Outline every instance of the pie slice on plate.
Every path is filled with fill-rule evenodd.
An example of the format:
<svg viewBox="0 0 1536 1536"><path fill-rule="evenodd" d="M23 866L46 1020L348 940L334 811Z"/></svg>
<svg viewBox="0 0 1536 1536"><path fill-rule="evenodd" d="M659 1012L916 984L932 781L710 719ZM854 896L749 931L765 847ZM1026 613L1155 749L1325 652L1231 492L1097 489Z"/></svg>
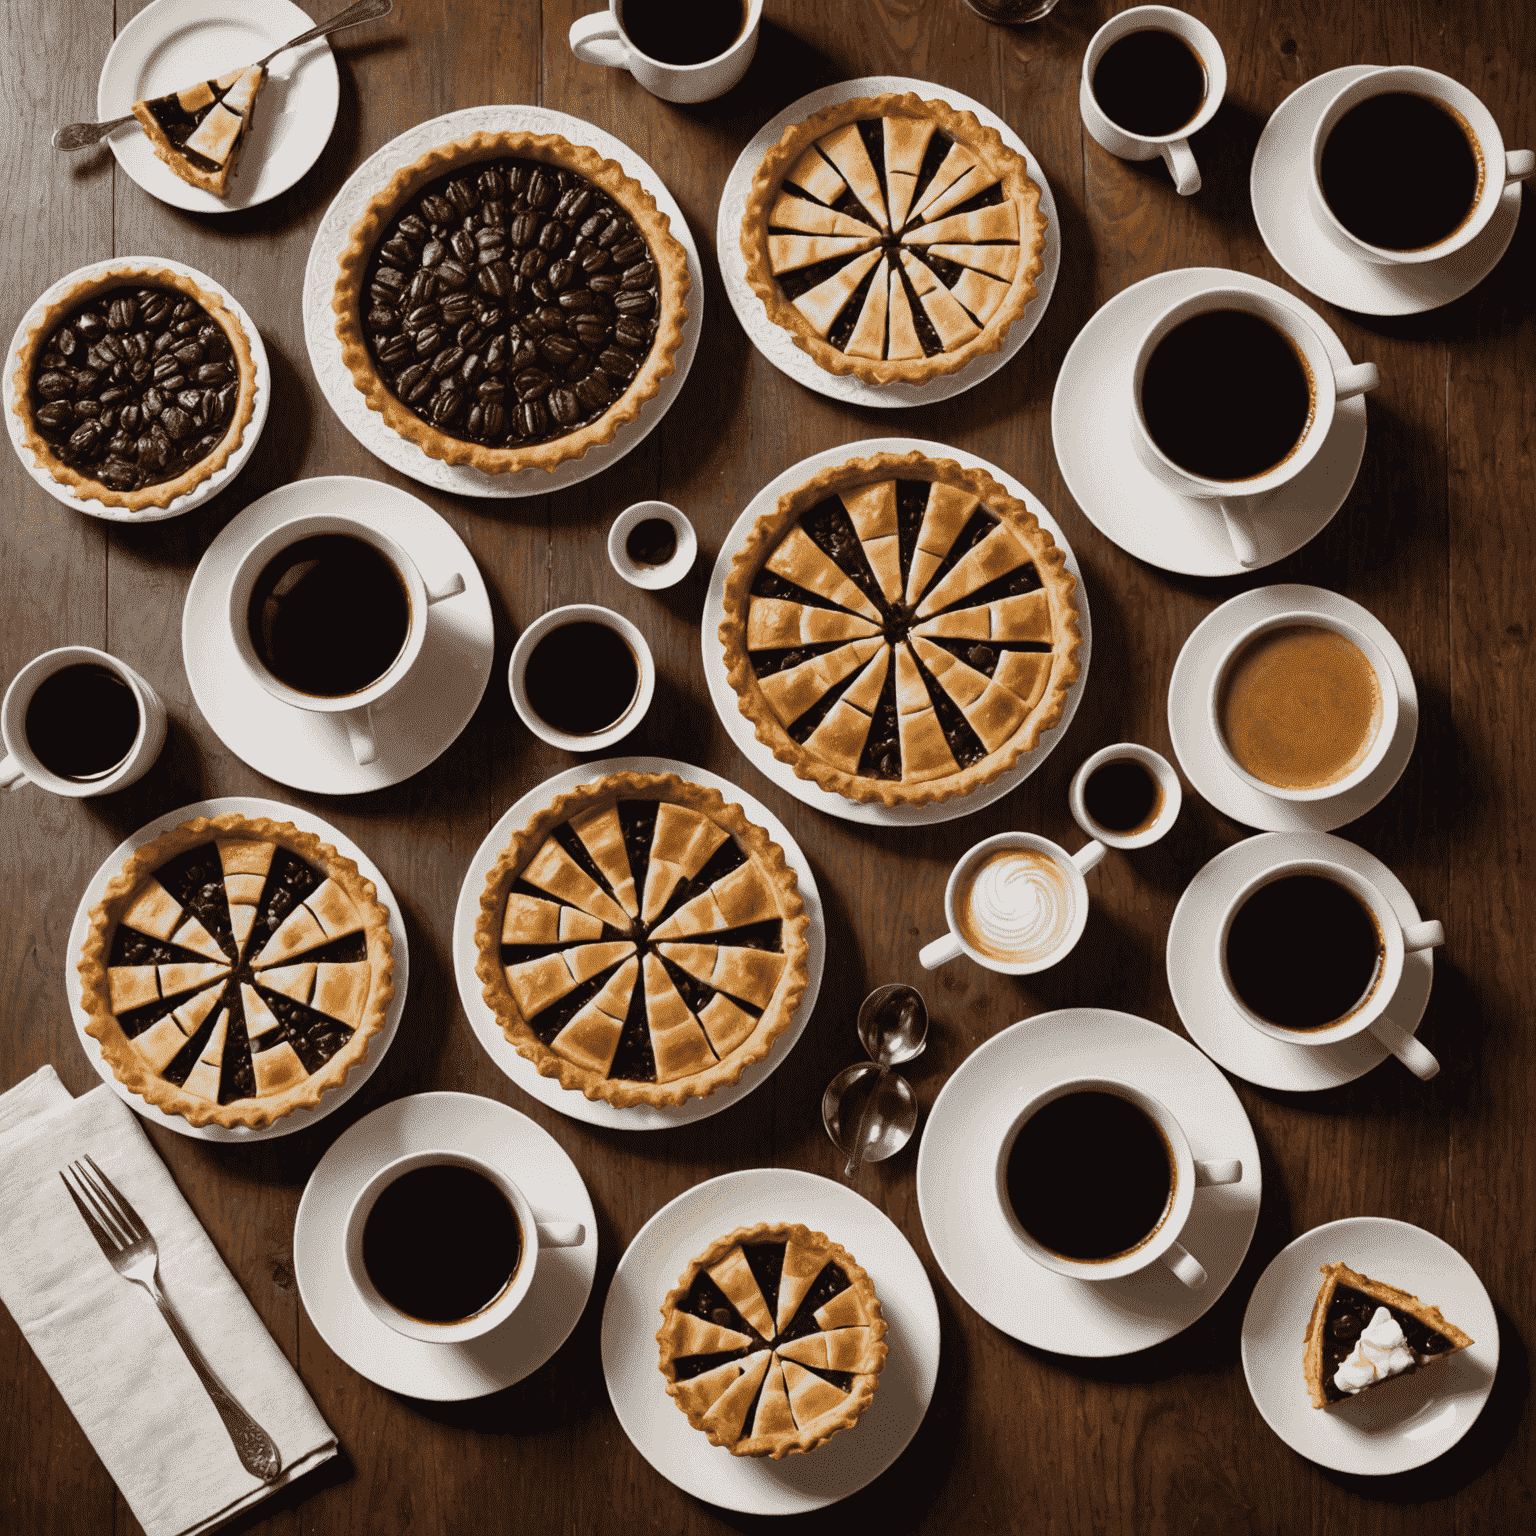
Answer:
<svg viewBox="0 0 1536 1536"><path fill-rule="evenodd" d="M237 68L213 80L203 80L166 96L134 102L132 109L158 157L182 180L223 198L226 194L245 140L253 124L255 100L268 76L260 64Z"/></svg>

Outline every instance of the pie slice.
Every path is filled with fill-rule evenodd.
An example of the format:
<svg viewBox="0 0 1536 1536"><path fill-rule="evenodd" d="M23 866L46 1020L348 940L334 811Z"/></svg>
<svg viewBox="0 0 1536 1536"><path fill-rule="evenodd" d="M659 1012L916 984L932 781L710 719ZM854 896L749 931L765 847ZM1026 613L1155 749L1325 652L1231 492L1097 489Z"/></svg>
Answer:
<svg viewBox="0 0 1536 1536"><path fill-rule="evenodd" d="M157 155L180 179L220 197L226 196L242 147L253 124L255 100L266 79L266 70L259 65L238 68L212 80L205 80L168 95L134 102L132 109Z"/></svg>
<svg viewBox="0 0 1536 1536"><path fill-rule="evenodd" d="M839 213L820 203L783 192L775 203L770 215L770 224L775 228L809 233L878 238L878 231L862 220Z"/></svg>

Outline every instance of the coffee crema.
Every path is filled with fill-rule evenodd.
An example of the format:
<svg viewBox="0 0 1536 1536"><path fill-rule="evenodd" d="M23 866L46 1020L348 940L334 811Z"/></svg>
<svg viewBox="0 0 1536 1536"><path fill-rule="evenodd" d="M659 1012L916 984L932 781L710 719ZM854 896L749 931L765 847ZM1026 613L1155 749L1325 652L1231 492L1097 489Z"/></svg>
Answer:
<svg viewBox="0 0 1536 1536"><path fill-rule="evenodd" d="M43 767L60 778L82 783L105 779L126 760L138 737L142 717L137 700L128 683L119 674L100 664L87 662L66 666L44 679L36 688L25 712L24 731L27 743Z"/></svg>
<svg viewBox="0 0 1536 1536"><path fill-rule="evenodd" d="M1126 132L1148 137L1172 135L1195 119L1204 103L1209 86L1204 63L1189 43L1176 34L1159 28L1147 28L1125 34L1109 45L1093 71L1092 93L1107 117Z"/></svg>
<svg viewBox="0 0 1536 1536"><path fill-rule="evenodd" d="M1139 759L1123 758L1104 762L1089 775L1083 787L1084 809L1097 825L1118 836L1133 836L1149 829L1160 815L1165 799L1163 788L1154 774Z"/></svg>
<svg viewBox="0 0 1536 1536"><path fill-rule="evenodd" d="M1076 918L1076 895L1070 879L1053 856L1032 848L1003 848L993 851L957 882L954 906L959 935L977 952L999 963L1028 964L1047 959L1067 940Z"/></svg>
<svg viewBox="0 0 1536 1536"><path fill-rule="evenodd" d="M596 735L617 723L631 707L639 691L640 672L638 660L625 638L607 624L590 620L580 620L558 626L541 637L529 656L524 675L524 688L531 709L552 728L573 736Z"/></svg>
<svg viewBox="0 0 1536 1536"><path fill-rule="evenodd" d="M747 0L623 0L619 8L619 25L638 51L661 63L683 66L705 63L728 51L743 33L748 13Z"/></svg>

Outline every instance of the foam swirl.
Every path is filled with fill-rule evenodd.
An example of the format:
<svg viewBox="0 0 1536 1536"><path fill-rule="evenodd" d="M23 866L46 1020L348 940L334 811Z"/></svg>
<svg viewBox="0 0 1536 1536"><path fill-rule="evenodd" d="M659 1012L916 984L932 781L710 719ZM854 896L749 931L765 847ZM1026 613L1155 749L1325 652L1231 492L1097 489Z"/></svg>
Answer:
<svg viewBox="0 0 1536 1536"><path fill-rule="evenodd" d="M956 917L961 937L983 956L1000 962L1026 964L1048 959L1068 937L1075 922L1076 900L1073 885L1056 860L1044 852L1026 848L1004 848L991 853L960 883L956 893Z"/></svg>

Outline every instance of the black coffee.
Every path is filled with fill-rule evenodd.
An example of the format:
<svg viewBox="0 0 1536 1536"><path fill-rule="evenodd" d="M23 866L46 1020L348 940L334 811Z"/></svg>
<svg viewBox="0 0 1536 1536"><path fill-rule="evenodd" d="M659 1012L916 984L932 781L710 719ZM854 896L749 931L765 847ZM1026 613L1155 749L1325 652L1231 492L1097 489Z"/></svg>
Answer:
<svg viewBox="0 0 1536 1536"><path fill-rule="evenodd" d="M1153 441L1168 458L1188 472L1213 480L1239 481L1261 475L1290 457L1310 423L1314 407L1310 370L1286 334L1259 317L1240 310L1212 310L1182 321L1156 346L1146 366L1141 389L1142 408Z"/></svg>
<svg viewBox="0 0 1536 1536"><path fill-rule="evenodd" d="M1083 789L1085 807L1092 821L1111 832L1126 835L1146 830L1162 805L1163 797L1160 785L1143 764L1133 759L1121 759L1103 763L1089 775Z"/></svg>
<svg viewBox="0 0 1536 1536"><path fill-rule="evenodd" d="M1161 29L1145 29L1128 33L1109 45L1093 72L1092 92L1106 116L1127 132L1155 138L1176 132L1194 119L1204 102L1207 89L1206 71L1200 58L1182 38Z"/></svg>
<svg viewBox="0 0 1536 1536"><path fill-rule="evenodd" d="M297 691L316 697L342 697L362 691L383 676L404 648L411 622L409 594L395 566L373 545L344 534L324 534L302 539L280 552L265 566L254 586L248 610L249 634L259 659L277 679Z"/></svg>
<svg viewBox="0 0 1536 1536"><path fill-rule="evenodd" d="M594 735L617 723L634 701L639 685L639 667L635 655L621 635L607 625L592 621L576 621L552 629L536 644L528 660L523 686L533 711L552 728L571 735Z"/></svg>
<svg viewBox="0 0 1536 1536"><path fill-rule="evenodd" d="M676 65L691 65L706 62L726 52L742 34L747 18L746 0L622 0L618 16L624 33L640 51L656 61Z"/></svg>
<svg viewBox="0 0 1536 1536"><path fill-rule="evenodd" d="M649 518L641 521L630 531L625 546L628 557L636 565L653 567L663 565L672 559L677 549L677 534L672 524L664 518Z"/></svg>
<svg viewBox="0 0 1536 1536"><path fill-rule="evenodd" d="M1226 964L1232 984L1242 1001L1258 1016L1280 1027L1300 1031L1322 1029L1350 1015L1374 990L1384 959L1383 939L1373 916L1351 892L1333 881L1319 875L1299 874L1279 878L1256 891L1233 918L1226 942Z"/></svg>
<svg viewBox="0 0 1536 1536"><path fill-rule="evenodd" d="M1066 1258L1087 1261L1109 1260L1135 1248L1158 1228L1171 1203L1175 1178L1171 1150L1159 1127L1135 1104L1115 1093L1090 1090L1066 1094L1044 1106L1022 1126L1009 1156L1006 1172L1007 1197L1020 1223L1042 1246Z"/></svg>
<svg viewBox="0 0 1536 1536"><path fill-rule="evenodd" d="M1328 135L1321 157L1320 178L1326 204L1348 231L1367 243L1390 250L1418 250L1435 244L1455 232L1469 215L1482 187L1482 164L1462 120L1427 97L1407 92L1389 92L1366 99L1347 111Z"/></svg>
<svg viewBox="0 0 1536 1536"><path fill-rule="evenodd" d="M517 1273L524 1243L518 1218L500 1188L478 1171L446 1163L417 1168L403 1174L381 1192L365 1222L362 1243L364 1268L381 1296L400 1312L427 1323L456 1323L478 1314L499 1297Z"/></svg>
<svg viewBox="0 0 1536 1536"><path fill-rule="evenodd" d="M78 782L89 782L106 777L126 759L138 738L141 718L137 701L129 685L114 671L94 663L79 663L58 670L39 684L28 705L23 726L27 743L42 765L58 777Z"/></svg>

